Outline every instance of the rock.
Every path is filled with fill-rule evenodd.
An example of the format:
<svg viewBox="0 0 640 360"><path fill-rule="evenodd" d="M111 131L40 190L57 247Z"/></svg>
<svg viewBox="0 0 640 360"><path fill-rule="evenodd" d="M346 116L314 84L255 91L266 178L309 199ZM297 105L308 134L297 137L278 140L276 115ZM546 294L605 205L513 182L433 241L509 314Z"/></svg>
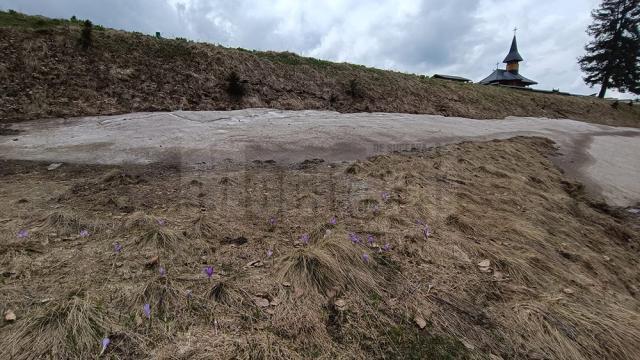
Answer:
<svg viewBox="0 0 640 360"><path fill-rule="evenodd" d="M567 288L563 289L563 292L567 294L573 294L574 292L574 290L570 288Z"/></svg>
<svg viewBox="0 0 640 360"><path fill-rule="evenodd" d="M338 311L344 311L347 309L347 305L345 300L343 299L339 299L334 302L334 304L335 306Z"/></svg>
<svg viewBox="0 0 640 360"><path fill-rule="evenodd" d="M4 316L5 321L10 322L12 322L16 320L16 316L14 312L10 309L5 311Z"/></svg>
<svg viewBox="0 0 640 360"><path fill-rule="evenodd" d="M490 267L491 263L490 260L486 259L485 259L478 263L479 270L482 272L490 272Z"/></svg>
<svg viewBox="0 0 640 360"><path fill-rule="evenodd" d="M603 259L608 262L609 261L612 259L610 257L605 255L604 257L603 255Z"/></svg>
<svg viewBox="0 0 640 360"><path fill-rule="evenodd" d="M159 260L159 256L157 255L155 256L154 256L145 262L145 266L149 268L150 268L158 264Z"/></svg>
<svg viewBox="0 0 640 360"><path fill-rule="evenodd" d="M420 315L416 315L414 318L414 320L416 324L420 329L424 329L426 327L427 323L425 319L421 316Z"/></svg>
<svg viewBox="0 0 640 360"><path fill-rule="evenodd" d="M56 169L63 165L62 163L54 163L50 164L47 168L48 171L51 171Z"/></svg>
<svg viewBox="0 0 640 360"><path fill-rule="evenodd" d="M491 264L490 260L486 259L485 259L478 263L479 268L480 267L489 267Z"/></svg>
<svg viewBox="0 0 640 360"><path fill-rule="evenodd" d="M257 306L262 307L268 307L270 304L269 300L265 298L259 297L255 297L254 300L254 302Z"/></svg>
<svg viewBox="0 0 640 360"><path fill-rule="evenodd" d="M289 287L292 285L288 282L284 282L281 284L285 287Z"/></svg>
<svg viewBox="0 0 640 360"><path fill-rule="evenodd" d="M504 278L504 276L502 272L498 271L494 271L493 276L495 280L503 280Z"/></svg>

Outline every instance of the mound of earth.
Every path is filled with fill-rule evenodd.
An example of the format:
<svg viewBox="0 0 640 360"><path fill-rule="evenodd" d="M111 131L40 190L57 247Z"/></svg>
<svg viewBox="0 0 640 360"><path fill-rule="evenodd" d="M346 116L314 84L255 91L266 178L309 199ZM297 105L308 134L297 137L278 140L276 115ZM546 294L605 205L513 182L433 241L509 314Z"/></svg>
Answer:
<svg viewBox="0 0 640 360"><path fill-rule="evenodd" d="M638 220L634 214L596 206L549 160L555 146L547 139L519 137L507 140L449 145L430 149L383 154L355 163L306 162L305 166L287 166L266 162L221 164L210 170L191 170L159 165L120 167L69 165L48 172L45 164L10 161L2 162L0 215L0 308L5 316L0 331L0 357L16 359L47 358L144 358L177 359L295 358L516 359L636 359L640 357L640 277L638 270ZM102 347L104 336L111 341Z"/></svg>
<svg viewBox="0 0 640 360"><path fill-rule="evenodd" d="M421 76L302 57L289 53L250 51L188 41L184 39L161 39L141 34L94 27L92 47L84 52L78 44L82 22L43 18L8 12L0 13L0 123L43 118L115 114L145 111L200 110L223 110L258 107L296 110L305 109L332 110L343 112L384 112L434 114L482 119L512 116L525 116L574 119L609 125L640 127L640 107L621 104L614 108L611 103L597 98L535 93L475 84L463 84ZM229 76L233 70L239 75L237 86L242 86L246 93L243 98L229 93Z"/></svg>

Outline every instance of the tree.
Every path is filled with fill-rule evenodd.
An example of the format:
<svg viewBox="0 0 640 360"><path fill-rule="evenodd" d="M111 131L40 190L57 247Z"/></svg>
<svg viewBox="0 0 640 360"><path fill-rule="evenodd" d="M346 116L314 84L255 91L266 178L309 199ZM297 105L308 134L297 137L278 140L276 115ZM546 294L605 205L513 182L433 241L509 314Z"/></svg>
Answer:
<svg viewBox="0 0 640 360"><path fill-rule="evenodd" d="M602 85L598 97L603 98L608 88L614 88L622 92L628 91L640 95L640 0L603 0L599 8L592 12L593 23L588 27L587 32L593 39L585 46L586 54L578 59L581 70L585 73L584 80L589 86Z"/></svg>

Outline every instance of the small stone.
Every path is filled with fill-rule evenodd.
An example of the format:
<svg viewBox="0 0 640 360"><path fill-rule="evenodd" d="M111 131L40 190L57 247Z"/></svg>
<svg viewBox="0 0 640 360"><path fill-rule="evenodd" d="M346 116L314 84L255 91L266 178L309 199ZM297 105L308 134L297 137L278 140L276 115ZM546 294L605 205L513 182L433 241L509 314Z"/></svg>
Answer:
<svg viewBox="0 0 640 360"><path fill-rule="evenodd" d="M503 280L504 276L502 272L498 271L494 271L493 276L495 280Z"/></svg>
<svg viewBox="0 0 640 360"><path fill-rule="evenodd" d="M159 256L157 255L150 258L150 259L145 262L145 266L149 268L150 268L158 264L159 260Z"/></svg>
<svg viewBox="0 0 640 360"><path fill-rule="evenodd" d="M60 167L61 165L62 167L62 163L54 163L50 164L47 168L48 171L51 171L56 169Z"/></svg>
<svg viewBox="0 0 640 360"><path fill-rule="evenodd" d="M347 305L345 300L343 299L339 299L334 302L334 304L335 306L338 311L344 311L347 309Z"/></svg>
<svg viewBox="0 0 640 360"><path fill-rule="evenodd" d="M480 267L489 267L491 264L490 260L486 259L485 259L478 263L479 268Z"/></svg>
<svg viewBox="0 0 640 360"><path fill-rule="evenodd" d="M563 289L563 292L567 294L573 294L574 292L574 290L570 288L567 288Z"/></svg>
<svg viewBox="0 0 640 360"><path fill-rule="evenodd" d="M14 312L13 311L9 309L10 310L5 311L4 316L5 321L10 322L12 322L16 320L16 316Z"/></svg>
<svg viewBox="0 0 640 360"><path fill-rule="evenodd" d="M268 307L270 303L268 299L263 298L259 297L255 297L254 300L254 302L257 306L262 307Z"/></svg>
<svg viewBox="0 0 640 360"><path fill-rule="evenodd" d="M285 287L289 287L292 285L288 282L284 282L281 284Z"/></svg>
<svg viewBox="0 0 640 360"><path fill-rule="evenodd" d="M603 259L608 262L609 261L612 259L610 257L605 255L604 257L603 255Z"/></svg>
<svg viewBox="0 0 640 360"><path fill-rule="evenodd" d="M416 324L420 329L424 329L426 327L427 323L425 319L421 316L420 315L416 315L414 318L414 320Z"/></svg>
<svg viewBox="0 0 640 360"><path fill-rule="evenodd" d="M136 325L139 326L141 326L143 324L143 320L140 316L140 315L136 313L134 320Z"/></svg>

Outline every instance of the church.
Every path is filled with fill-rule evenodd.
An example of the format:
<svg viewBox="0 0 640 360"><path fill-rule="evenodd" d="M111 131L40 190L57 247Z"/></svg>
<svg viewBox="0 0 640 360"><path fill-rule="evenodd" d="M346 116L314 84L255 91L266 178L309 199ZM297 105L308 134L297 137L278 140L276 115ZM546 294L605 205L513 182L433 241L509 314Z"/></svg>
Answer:
<svg viewBox="0 0 640 360"><path fill-rule="evenodd" d="M525 87L536 84L538 83L519 74L519 62L524 61L518 50L515 32L509 52L503 61L506 65L506 70L501 69L497 69L487 77L479 82L480 84L489 85L503 85L521 87Z"/></svg>

